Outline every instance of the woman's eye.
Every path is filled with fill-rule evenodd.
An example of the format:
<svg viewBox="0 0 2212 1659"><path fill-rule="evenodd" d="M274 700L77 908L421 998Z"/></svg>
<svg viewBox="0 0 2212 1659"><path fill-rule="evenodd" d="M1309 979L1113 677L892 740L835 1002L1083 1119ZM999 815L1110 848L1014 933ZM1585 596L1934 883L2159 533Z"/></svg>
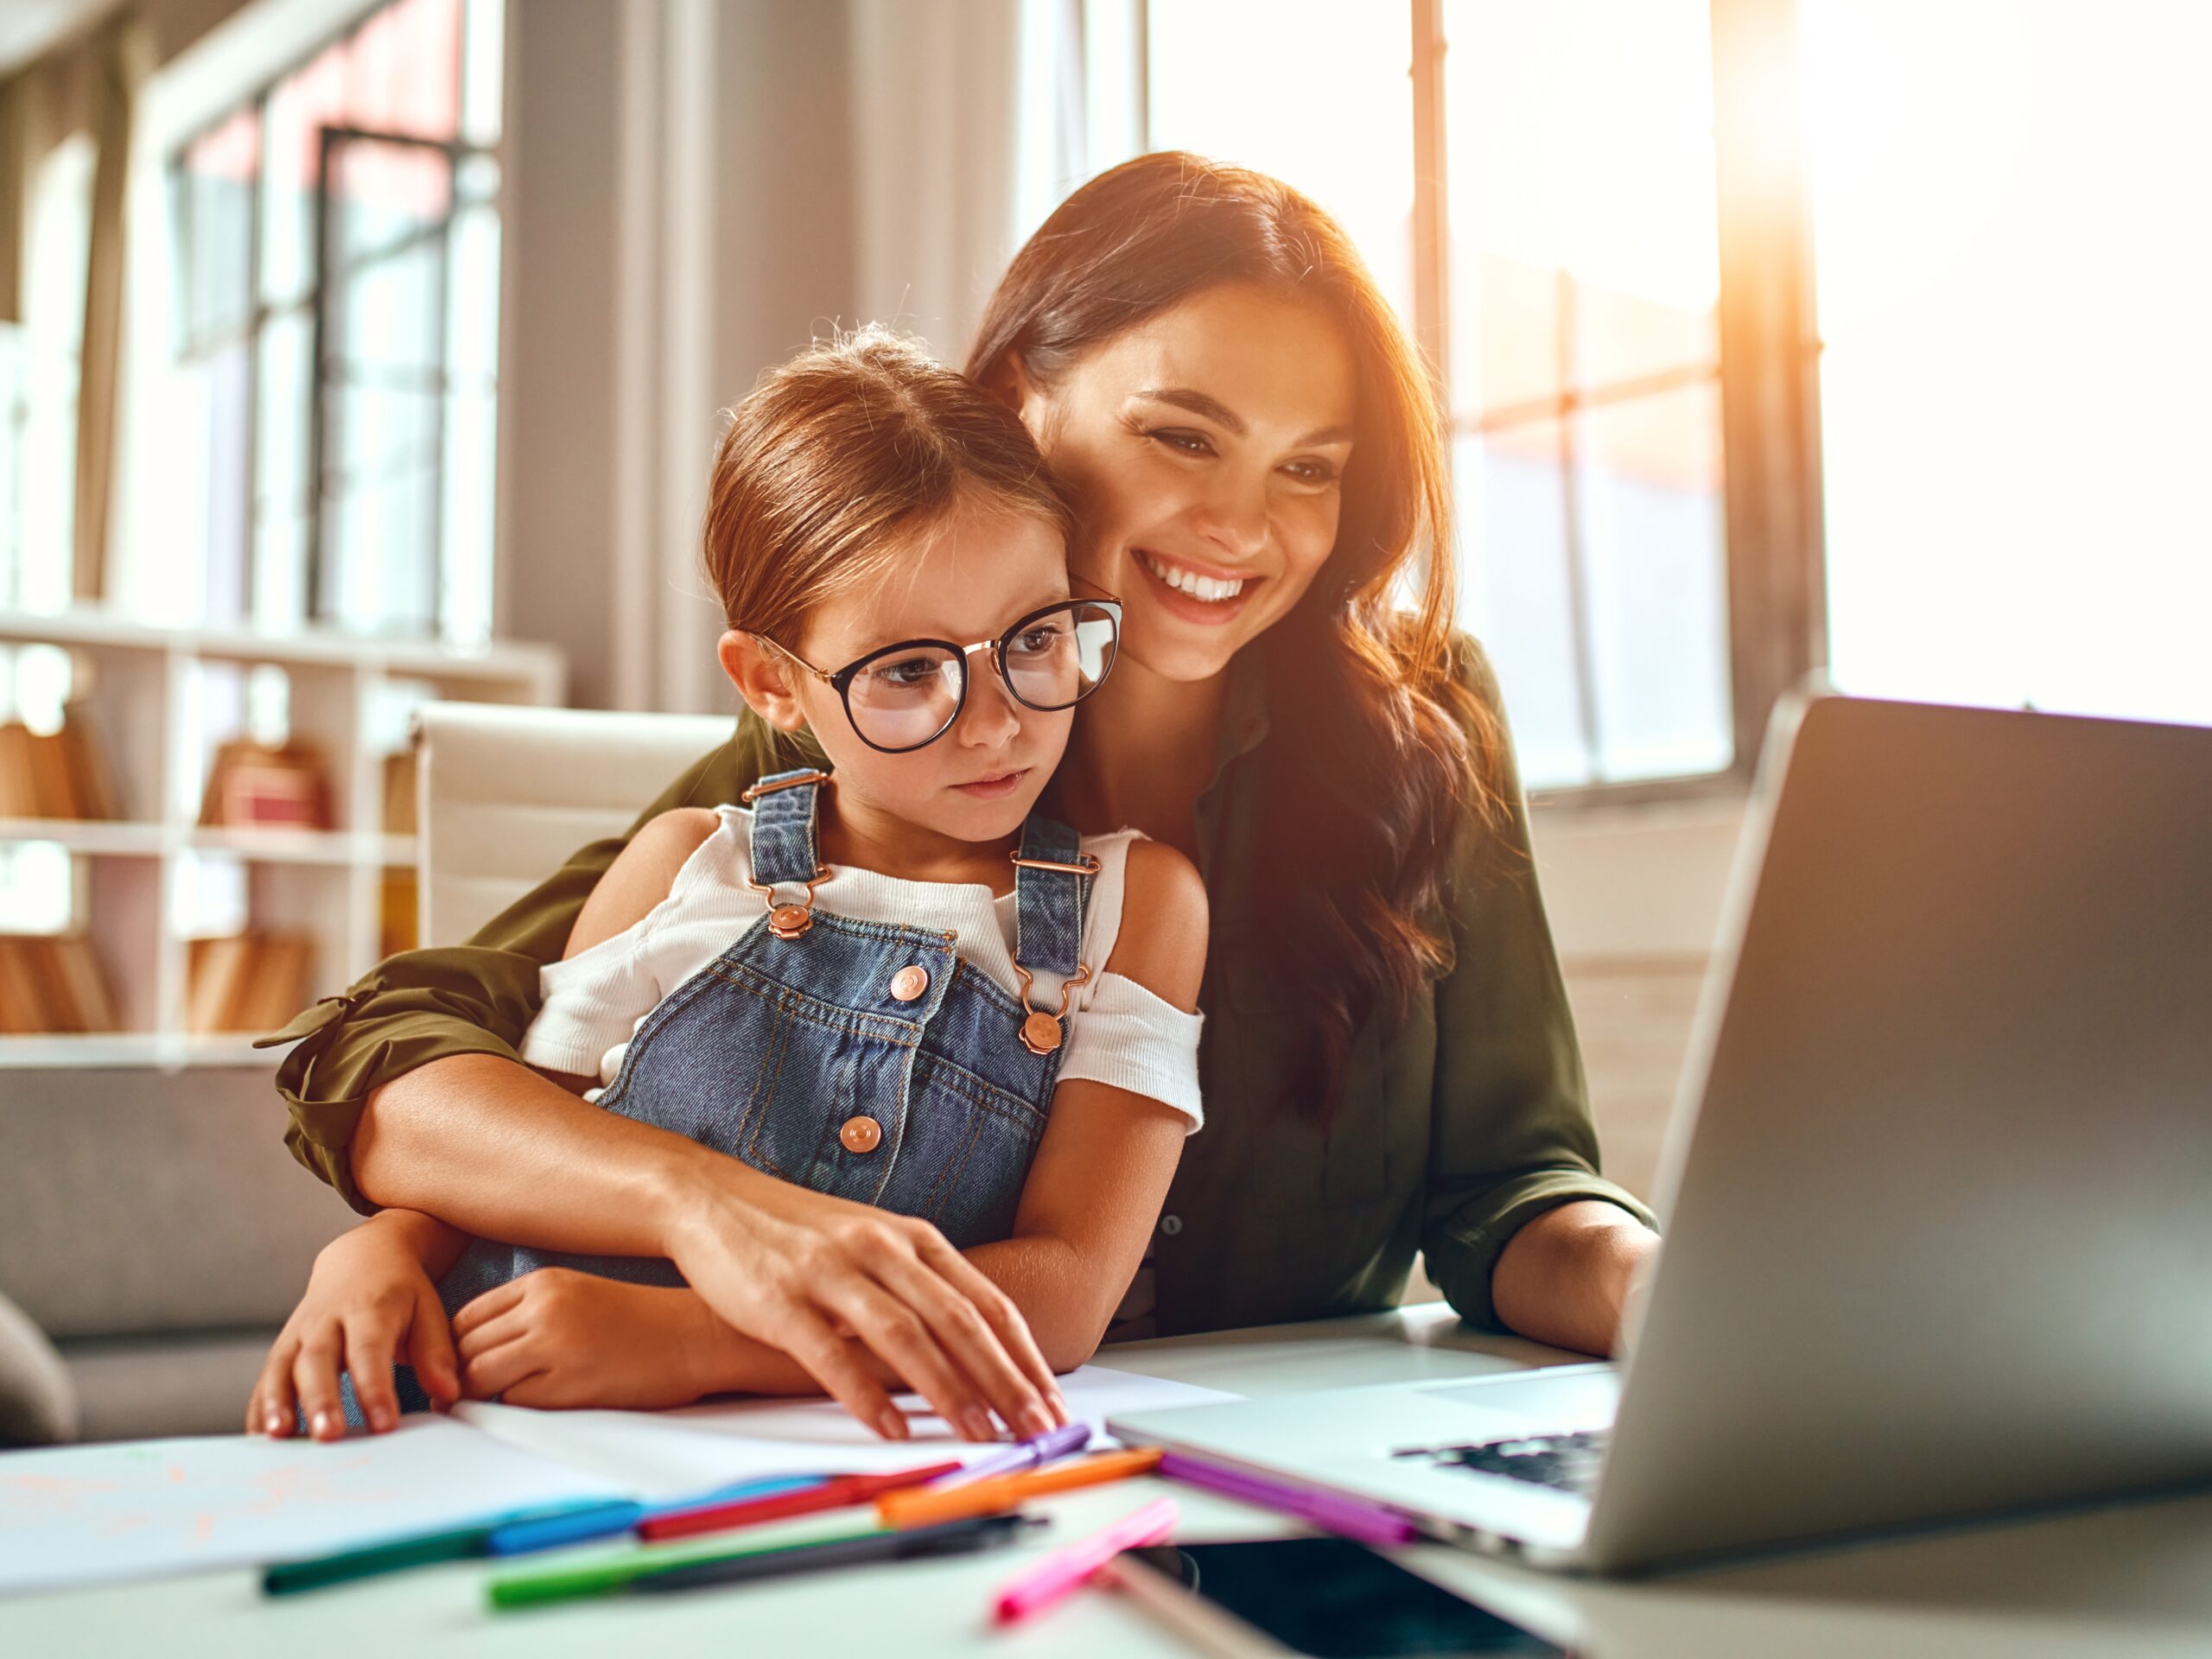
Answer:
<svg viewBox="0 0 2212 1659"><path fill-rule="evenodd" d="M1302 482L1320 485L1335 481L1338 475L1336 467L1331 463L1321 461L1300 461L1287 464L1285 470Z"/></svg>
<svg viewBox="0 0 2212 1659"><path fill-rule="evenodd" d="M1194 455L1211 454L1214 450L1211 443L1204 435L1185 429L1159 429L1149 432L1148 436L1181 454Z"/></svg>

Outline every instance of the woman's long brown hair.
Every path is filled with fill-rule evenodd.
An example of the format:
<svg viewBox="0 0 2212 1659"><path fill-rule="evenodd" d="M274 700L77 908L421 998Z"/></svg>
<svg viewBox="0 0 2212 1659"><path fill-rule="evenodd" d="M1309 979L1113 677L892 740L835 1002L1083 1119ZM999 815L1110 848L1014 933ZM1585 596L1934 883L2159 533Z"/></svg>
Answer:
<svg viewBox="0 0 2212 1659"><path fill-rule="evenodd" d="M1354 358L1357 427L1335 549L1301 601L1255 644L1265 652L1271 740L1262 746L1264 839L1249 869L1266 902L1255 906L1275 969L1313 1035L1298 1103L1326 1117L1333 1111L1352 1039L1372 1014L1396 1019L1446 963L1438 917L1445 876L1471 810L1480 829L1496 829L1507 812L1497 785L1503 734L1498 715L1461 681L1452 625L1455 595L1445 419L1420 357L1342 227L1310 200L1276 179L1178 151L1135 158L1090 181L1065 200L1018 253L988 308L967 366L982 385L1000 385L1009 357L1047 388L1088 350L1203 290L1224 283L1253 283L1317 303L1338 321Z"/></svg>

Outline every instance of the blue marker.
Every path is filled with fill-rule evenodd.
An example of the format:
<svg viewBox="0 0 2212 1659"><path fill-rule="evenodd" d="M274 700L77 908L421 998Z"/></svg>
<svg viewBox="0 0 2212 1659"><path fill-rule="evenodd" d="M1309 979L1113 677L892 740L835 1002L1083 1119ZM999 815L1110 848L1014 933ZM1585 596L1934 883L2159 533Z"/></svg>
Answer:
<svg viewBox="0 0 2212 1659"><path fill-rule="evenodd" d="M692 1508L699 1504L767 1496L823 1484L828 1478L810 1474L749 1479L678 1500L649 1503L629 1501L613 1501L563 1512L522 1519L491 1530L487 1553L495 1557L518 1555L616 1535L634 1529L640 1522L661 1511Z"/></svg>

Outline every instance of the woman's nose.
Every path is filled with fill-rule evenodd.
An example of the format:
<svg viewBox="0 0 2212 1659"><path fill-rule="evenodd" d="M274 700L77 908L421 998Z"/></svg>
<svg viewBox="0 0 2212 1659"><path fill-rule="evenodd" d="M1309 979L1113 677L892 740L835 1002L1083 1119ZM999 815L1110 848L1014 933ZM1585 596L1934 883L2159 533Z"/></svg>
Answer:
<svg viewBox="0 0 2212 1659"><path fill-rule="evenodd" d="M1214 544L1226 558L1243 560L1257 556L1266 543L1268 528L1268 493L1264 480L1224 478L1210 498L1199 505L1196 526L1203 537Z"/></svg>

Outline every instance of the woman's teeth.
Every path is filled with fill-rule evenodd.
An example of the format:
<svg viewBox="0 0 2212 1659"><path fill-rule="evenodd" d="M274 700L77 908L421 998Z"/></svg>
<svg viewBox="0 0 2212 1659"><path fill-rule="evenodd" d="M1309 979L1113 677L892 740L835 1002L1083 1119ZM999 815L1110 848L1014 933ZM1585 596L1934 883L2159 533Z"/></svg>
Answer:
<svg viewBox="0 0 2212 1659"><path fill-rule="evenodd" d="M1169 564L1147 553L1141 551L1136 555L1145 569L1164 583L1202 601L1217 602L1237 596L1249 579L1224 580L1208 577L1175 565Z"/></svg>

